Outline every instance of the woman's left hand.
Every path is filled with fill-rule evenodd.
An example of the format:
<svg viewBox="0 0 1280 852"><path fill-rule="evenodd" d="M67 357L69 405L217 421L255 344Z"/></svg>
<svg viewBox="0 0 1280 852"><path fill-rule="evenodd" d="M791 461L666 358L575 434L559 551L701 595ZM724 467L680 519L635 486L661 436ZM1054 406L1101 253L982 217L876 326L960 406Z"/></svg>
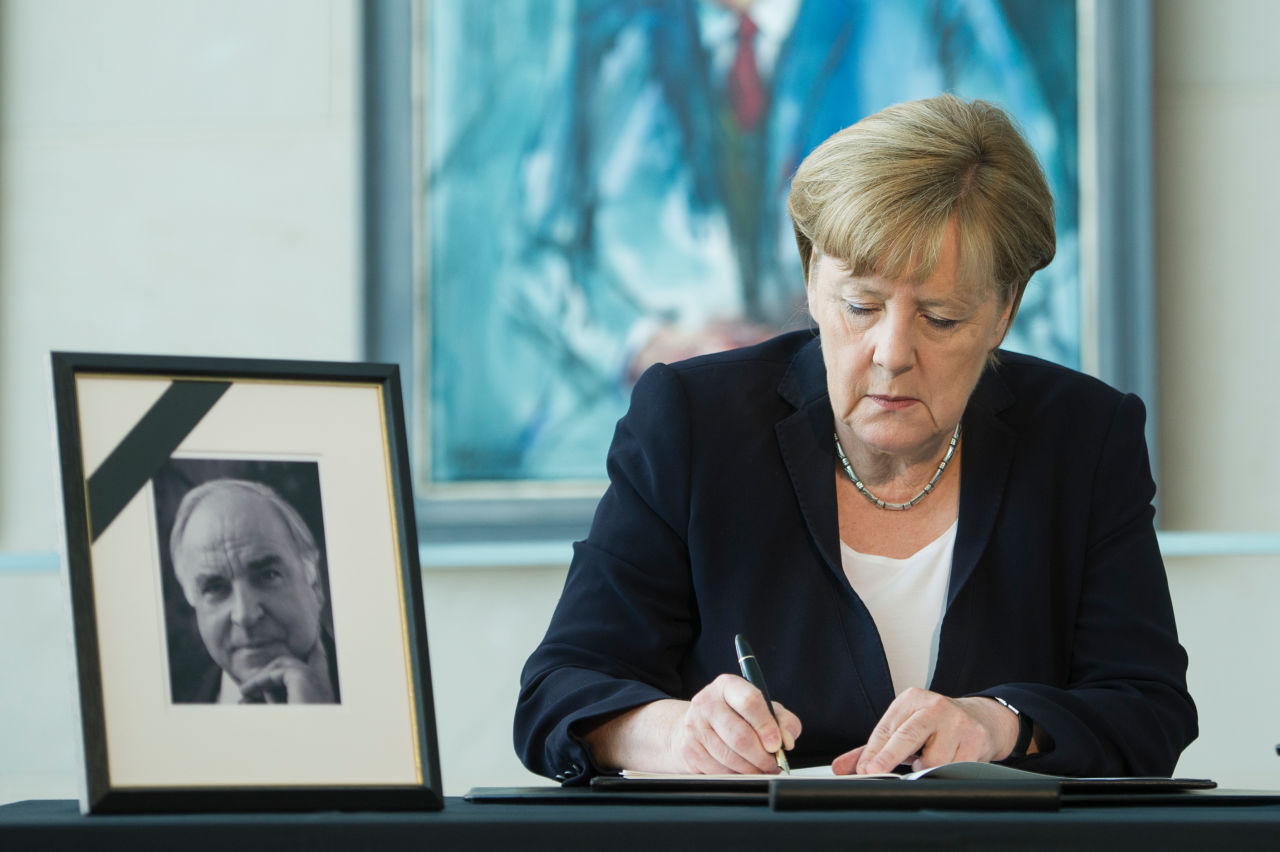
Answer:
<svg viewBox="0 0 1280 852"><path fill-rule="evenodd" d="M867 743L837 758L832 765L836 775L882 773L891 771L901 764L908 763L916 770L956 761L994 761L1008 757L1017 742L1020 724L1014 714L989 697L971 697L954 699L929 691L912 687L898 695L874 729Z"/></svg>

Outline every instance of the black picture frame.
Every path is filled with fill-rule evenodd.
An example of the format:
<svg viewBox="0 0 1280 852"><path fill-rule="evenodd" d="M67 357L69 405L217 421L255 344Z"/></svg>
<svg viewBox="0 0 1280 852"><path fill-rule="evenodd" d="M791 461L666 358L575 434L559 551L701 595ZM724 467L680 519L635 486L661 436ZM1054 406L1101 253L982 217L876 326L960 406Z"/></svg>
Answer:
<svg viewBox="0 0 1280 852"><path fill-rule="evenodd" d="M70 592L84 757L81 810L87 813L366 810L438 810L443 802L411 479L398 366L378 364L52 352L53 403L64 520L63 572ZM209 470L221 470L219 458L243 471L311 460L324 484L306 522L328 545L322 606L332 602L329 644L334 695L324 704L254 708L178 703L169 691L175 651L165 638L167 562L159 559L164 531L152 476L175 458L213 457Z"/></svg>

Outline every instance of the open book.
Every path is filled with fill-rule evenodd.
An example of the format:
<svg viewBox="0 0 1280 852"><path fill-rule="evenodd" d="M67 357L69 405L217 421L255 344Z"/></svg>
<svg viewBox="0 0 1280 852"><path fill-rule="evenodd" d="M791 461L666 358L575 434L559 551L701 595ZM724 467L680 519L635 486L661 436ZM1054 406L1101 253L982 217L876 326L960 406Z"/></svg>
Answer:
<svg viewBox="0 0 1280 852"><path fill-rule="evenodd" d="M975 762L957 762L903 775L835 776L830 766L796 769L789 775L699 775L626 771L621 775L594 776L589 787L529 788L474 788L466 794L469 801L513 802L536 801L595 803L606 802L736 804L766 803L777 810L834 808L895 809L945 808L956 809L1056 809L1061 804L1116 804L1185 803L1186 790L1209 790L1217 786L1212 780L1162 777L1072 778L1030 772L1003 765Z"/></svg>
<svg viewBox="0 0 1280 852"><path fill-rule="evenodd" d="M1077 778L1037 773L1000 764L981 762L955 762L904 774L835 775L829 766L794 769L791 774L743 774L699 775L622 770L621 779L613 778L613 783L642 782L640 783L702 786L707 785L724 786L741 784L758 787L773 781L784 783L825 779L831 783L856 784L860 782L893 780L910 781L916 780L1015 783L1021 781L1034 784L1056 781L1064 792L1166 792L1197 789L1211 789L1217 786L1215 781L1206 779L1155 777L1101 777Z"/></svg>
<svg viewBox="0 0 1280 852"><path fill-rule="evenodd" d="M954 762L906 774L890 773L836 776L830 765L793 769L790 774L717 774L695 775L679 773L662 773L631 770L622 770L622 778L633 779L692 780L736 782L756 782L772 780L808 779L823 778L854 782L866 780L913 780L927 778L942 780L1042 780L1047 777L1054 777L1002 765L982 762Z"/></svg>

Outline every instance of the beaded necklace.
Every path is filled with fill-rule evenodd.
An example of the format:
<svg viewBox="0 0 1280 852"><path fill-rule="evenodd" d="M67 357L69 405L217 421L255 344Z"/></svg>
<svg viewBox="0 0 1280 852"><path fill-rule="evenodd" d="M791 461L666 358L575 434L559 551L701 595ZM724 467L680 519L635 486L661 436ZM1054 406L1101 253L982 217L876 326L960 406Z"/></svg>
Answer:
<svg viewBox="0 0 1280 852"><path fill-rule="evenodd" d="M908 501L901 503L887 502L873 495L854 472L841 444L837 433L833 433L837 453L844 470L858 491L872 503L881 509L904 510L910 509L930 493L954 454L960 434L960 424L958 423L953 433L947 450L934 475L921 491Z"/></svg>

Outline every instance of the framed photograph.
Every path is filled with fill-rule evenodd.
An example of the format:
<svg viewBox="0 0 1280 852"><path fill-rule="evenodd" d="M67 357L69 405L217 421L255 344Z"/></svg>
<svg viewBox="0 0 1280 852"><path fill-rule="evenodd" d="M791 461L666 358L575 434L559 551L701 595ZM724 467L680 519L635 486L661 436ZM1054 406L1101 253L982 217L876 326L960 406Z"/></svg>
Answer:
<svg viewBox="0 0 1280 852"><path fill-rule="evenodd" d="M81 809L88 813L229 810L438 809L443 804L398 367L390 365L54 353L51 358L65 528L64 568L72 602L85 769Z"/></svg>
<svg viewBox="0 0 1280 852"><path fill-rule="evenodd" d="M377 357L401 362L409 374L419 516L454 539L528 539L582 534L604 483L605 454L636 377L648 364L736 346L808 324L799 259L785 205L791 175L801 160L827 136L893 103L947 92L1000 102L1017 120L1043 165L1057 204L1058 256L1032 279L1004 346L1083 370L1151 399L1151 335L1142 324L1150 291L1150 191L1143 179L1151 109L1136 94L1149 74L1146 5L1073 0L901 0L759 0L748 5L691 0L501 0L480 4L422 0L367 8L367 85L386 96L370 109L366 131L373 147L412 131L415 156L407 173L393 173L402 156L385 156L366 171L373 290L368 336ZM391 261L412 246L413 267Z"/></svg>

